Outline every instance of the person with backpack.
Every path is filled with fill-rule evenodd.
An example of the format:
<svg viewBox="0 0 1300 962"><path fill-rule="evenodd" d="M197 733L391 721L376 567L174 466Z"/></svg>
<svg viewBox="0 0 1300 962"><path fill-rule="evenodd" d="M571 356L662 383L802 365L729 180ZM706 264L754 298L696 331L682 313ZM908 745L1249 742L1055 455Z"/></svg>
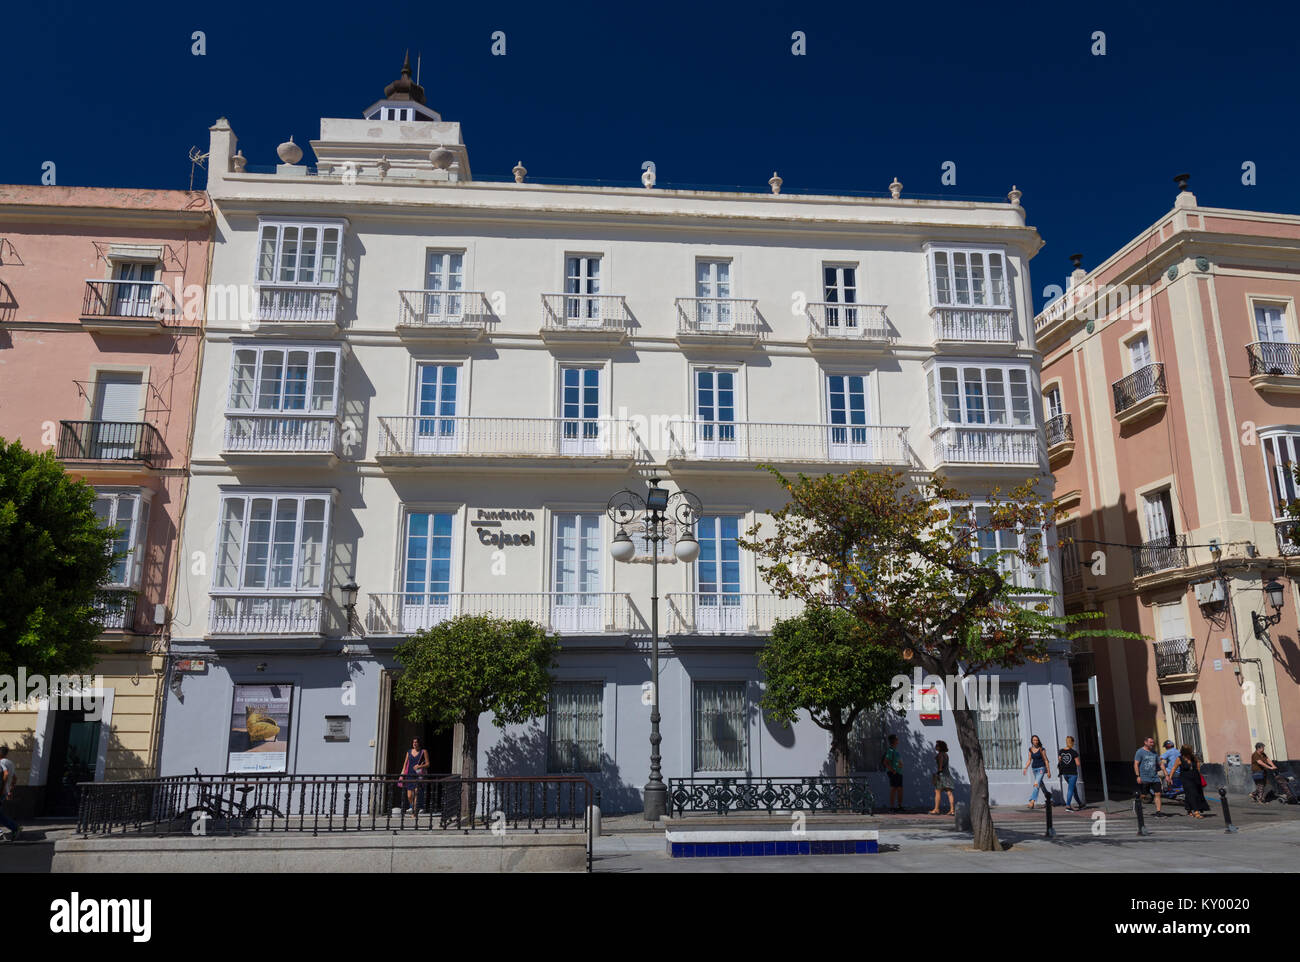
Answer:
<svg viewBox="0 0 1300 962"><path fill-rule="evenodd" d="M882 766L887 773L889 785L889 807L892 812L901 813L903 809L903 781L901 756L897 749L898 736L891 733L888 737L888 747L882 758Z"/></svg>

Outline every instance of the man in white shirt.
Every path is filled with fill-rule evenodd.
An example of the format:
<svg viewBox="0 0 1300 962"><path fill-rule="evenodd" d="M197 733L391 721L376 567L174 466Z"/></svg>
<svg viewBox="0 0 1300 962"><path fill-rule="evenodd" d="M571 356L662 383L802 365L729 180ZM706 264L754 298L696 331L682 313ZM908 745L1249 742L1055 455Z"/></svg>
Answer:
<svg viewBox="0 0 1300 962"><path fill-rule="evenodd" d="M4 811L4 804L12 799L16 781L16 773L14 763L8 759L9 746L0 746L0 824L9 829L10 833L9 841L16 840L21 830L20 826L13 822Z"/></svg>

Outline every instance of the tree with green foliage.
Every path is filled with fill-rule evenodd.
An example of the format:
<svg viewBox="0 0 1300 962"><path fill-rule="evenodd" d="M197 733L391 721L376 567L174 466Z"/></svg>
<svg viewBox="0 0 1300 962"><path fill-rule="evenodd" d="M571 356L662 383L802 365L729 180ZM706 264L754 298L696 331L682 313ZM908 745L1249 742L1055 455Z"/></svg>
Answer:
<svg viewBox="0 0 1300 962"><path fill-rule="evenodd" d="M788 726L802 709L816 725L829 733L837 778L851 773L849 736L860 713L888 703L895 678L906 670L898 650L871 643L859 622L841 608L813 605L796 617L778 621L757 659L766 677L762 706L769 717Z"/></svg>
<svg viewBox="0 0 1300 962"><path fill-rule="evenodd" d="M525 620L509 620L487 615L461 615L413 635L395 649L394 656L400 667L393 690L412 722L430 721L437 731L445 731L460 723L463 727L461 775L469 780L477 777L479 718L490 711L498 728L523 722L544 715L560 640L536 623Z"/></svg>
<svg viewBox="0 0 1300 962"><path fill-rule="evenodd" d="M69 675L89 672L102 648L94 642L103 629L96 612L95 597L115 561L112 529L103 528L93 509L95 492L87 483L71 478L50 451L39 454L26 450L19 442L0 441L0 555L4 560L0 584L0 674L15 675L20 666L30 675Z"/></svg>
<svg viewBox="0 0 1300 962"><path fill-rule="evenodd" d="M1100 611L1058 615L1049 586L1035 581L1034 573L1046 562L1044 537L1055 521L1055 504L1039 496L1032 478L1003 497L996 488L975 504L969 496L947 486L940 477L916 484L897 472L856 470L845 474L790 480L768 467L786 489L789 502L746 533L740 544L757 555L760 570L777 595L841 608L859 622L863 642L892 649L930 674L955 679L1048 658L1051 641L1089 636L1141 638L1128 632L1078 628L1081 622L1104 617ZM960 703L951 707L971 784L971 814L976 848L991 851L999 848L989 806L988 783L978 729L978 706Z"/></svg>

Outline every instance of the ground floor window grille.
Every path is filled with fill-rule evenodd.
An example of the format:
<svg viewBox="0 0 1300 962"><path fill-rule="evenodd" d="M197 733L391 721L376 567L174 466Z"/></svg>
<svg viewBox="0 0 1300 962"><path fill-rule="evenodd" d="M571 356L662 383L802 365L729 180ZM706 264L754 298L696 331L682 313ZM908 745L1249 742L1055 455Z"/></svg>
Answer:
<svg viewBox="0 0 1300 962"><path fill-rule="evenodd" d="M730 683L701 683L694 687L694 771L745 771L747 757L746 682Z"/></svg>
<svg viewBox="0 0 1300 962"><path fill-rule="evenodd" d="M998 710L996 718L986 718L983 711L979 712L978 731L986 769L997 770L1022 768L1027 752L1021 731L1020 712L1020 683L1008 683L1004 681L999 684L997 691Z"/></svg>
<svg viewBox="0 0 1300 962"><path fill-rule="evenodd" d="M556 682L551 689L548 712L549 745L548 754L548 772L599 772L601 767L601 734L603 715L603 682Z"/></svg>
<svg viewBox="0 0 1300 962"><path fill-rule="evenodd" d="M1194 754L1203 759L1204 755L1201 743L1197 707L1193 700L1170 702L1173 734L1177 747L1190 746Z"/></svg>

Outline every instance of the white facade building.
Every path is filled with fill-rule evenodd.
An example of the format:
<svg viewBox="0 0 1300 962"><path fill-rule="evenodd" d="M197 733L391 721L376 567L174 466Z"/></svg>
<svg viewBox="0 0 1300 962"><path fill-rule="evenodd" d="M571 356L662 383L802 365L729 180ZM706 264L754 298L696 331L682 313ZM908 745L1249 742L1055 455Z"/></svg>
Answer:
<svg viewBox="0 0 1300 962"><path fill-rule="evenodd" d="M811 472L884 464L939 471L970 491L1046 475L1027 262L1041 244L1017 202L995 203L548 185L473 180L458 124L443 122L405 73L360 120L322 119L316 169L300 166L290 144L273 172L248 169L225 119L211 129L210 182L217 232L184 543L173 665L163 740L163 774L254 769L312 773L397 772L414 733L391 700L392 649L405 634L462 611L537 619L564 637L551 713L532 727L482 727L480 770L489 774L588 773L610 810L637 810L648 767L650 564L614 564L606 502L621 487L641 488L650 470L703 500L700 561L683 565L666 552L660 566L664 774L807 775L829 772L829 736L806 720L787 730L762 718L756 653L774 620L797 609L769 594L735 536L785 500L761 462ZM1059 659L1001 676L1002 716L989 727L995 801L1021 801L1023 753L1032 727L1052 749L1074 719L1069 670ZM910 802L927 786L932 742L955 731L911 716L890 723L902 736ZM259 754L238 743L240 705L268 700L281 731ZM452 766L451 740L427 733L436 771ZM340 588L359 584L354 623L347 625ZM876 732L863 734L862 768L877 767Z"/></svg>

